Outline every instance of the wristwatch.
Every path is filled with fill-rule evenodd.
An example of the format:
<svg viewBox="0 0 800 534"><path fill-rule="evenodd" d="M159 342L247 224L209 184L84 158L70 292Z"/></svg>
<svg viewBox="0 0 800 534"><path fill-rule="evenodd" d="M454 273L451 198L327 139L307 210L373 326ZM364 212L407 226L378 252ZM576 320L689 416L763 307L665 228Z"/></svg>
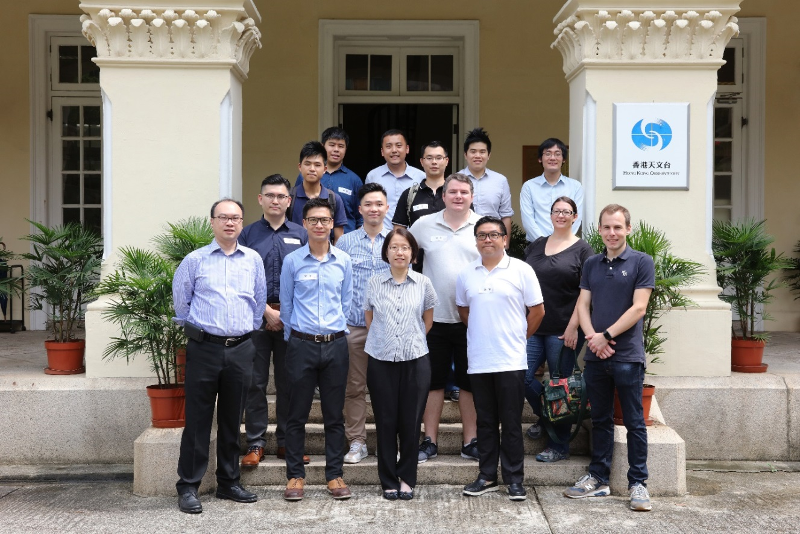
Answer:
<svg viewBox="0 0 800 534"><path fill-rule="evenodd" d="M612 341L613 340L613 336L607 331L609 330L605 330L603 333L603 335L608 341Z"/></svg>

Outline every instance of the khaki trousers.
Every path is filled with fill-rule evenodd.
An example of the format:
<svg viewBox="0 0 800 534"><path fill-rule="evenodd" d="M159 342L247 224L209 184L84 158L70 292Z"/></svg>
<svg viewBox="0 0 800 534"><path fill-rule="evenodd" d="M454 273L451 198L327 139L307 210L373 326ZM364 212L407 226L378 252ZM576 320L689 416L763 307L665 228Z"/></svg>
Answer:
<svg viewBox="0 0 800 534"><path fill-rule="evenodd" d="M348 446L355 441L365 444L367 436L365 427L367 411L366 396L368 357L364 349L368 331L366 327L347 325L350 332L346 337L350 356L344 405L345 425L345 435Z"/></svg>

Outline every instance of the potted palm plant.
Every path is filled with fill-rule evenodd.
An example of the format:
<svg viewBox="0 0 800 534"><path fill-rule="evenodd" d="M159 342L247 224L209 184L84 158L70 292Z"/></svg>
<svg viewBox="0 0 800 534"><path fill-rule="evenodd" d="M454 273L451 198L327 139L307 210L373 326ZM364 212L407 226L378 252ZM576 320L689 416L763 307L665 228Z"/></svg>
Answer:
<svg viewBox="0 0 800 534"><path fill-rule="evenodd" d="M792 292L795 292L797 295L794 300L800 299L800 257L789 258L791 266L787 269L786 280ZM798 241L794 249L794 252L800 254L800 241Z"/></svg>
<svg viewBox="0 0 800 534"><path fill-rule="evenodd" d="M96 294L110 296L109 306L102 316L119 327L120 335L112 338L103 355L104 359L124 358L128 361L140 354L146 355L158 382L146 388L151 401L153 427L170 428L184 426L184 410L185 393L182 383L182 366L178 355L187 343L182 328L173 321L174 311L172 296L172 283L176 268L186 254L211 242L213 234L207 219L191 218L167 226L167 232L155 238L156 251L133 248L120 248L116 270L104 279L96 290Z"/></svg>
<svg viewBox="0 0 800 534"><path fill-rule="evenodd" d="M39 231L21 238L30 242L32 251L18 256L31 262L25 274L25 279L30 290L31 309L45 311L52 340L45 341L48 363L45 373L61 375L83 373L85 369L83 363L86 340L77 338L77 332L84 313L84 307L95 298L92 291L98 283L103 251L102 239L95 231L74 223L49 227L40 223L28 221Z"/></svg>
<svg viewBox="0 0 800 534"><path fill-rule="evenodd" d="M765 222L750 219L739 222L714 221L712 229L712 248L717 267L717 281L723 292L719 297L730 304L737 318L732 328L732 370L740 372L766 372L768 366L762 363L764 347L769 337L767 333L755 331L757 321L771 319L762 306L772 301L774 290L784 285L784 281L774 278L767 280L774 272L791 267L791 262L781 254L777 254L774 248L770 246L774 241L773 237L765 232Z"/></svg>

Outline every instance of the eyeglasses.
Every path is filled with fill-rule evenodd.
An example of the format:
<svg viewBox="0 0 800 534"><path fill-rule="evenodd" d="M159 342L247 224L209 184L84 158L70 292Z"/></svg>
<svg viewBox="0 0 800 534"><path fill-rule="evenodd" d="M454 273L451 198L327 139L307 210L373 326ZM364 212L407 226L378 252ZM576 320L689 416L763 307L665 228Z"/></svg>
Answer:
<svg viewBox="0 0 800 534"><path fill-rule="evenodd" d="M243 218L237 215L232 216L221 215L213 217L213 218L217 219L220 223L225 224L229 221L233 222L235 224L242 222Z"/></svg>
<svg viewBox="0 0 800 534"><path fill-rule="evenodd" d="M447 156L425 156L423 159L429 162L436 161L436 162L440 162L447 158L445 157Z"/></svg>
<svg viewBox="0 0 800 534"><path fill-rule="evenodd" d="M401 252L405 253L410 251L412 247L406 246L402 246L392 245L388 247L388 250L392 252Z"/></svg>
<svg viewBox="0 0 800 534"><path fill-rule="evenodd" d="M553 215L562 215L567 217L572 216L575 212L571 210L552 210L551 213Z"/></svg>
<svg viewBox="0 0 800 534"><path fill-rule="evenodd" d="M492 232L490 233L478 233L476 236L477 241L484 241L488 237L491 241L495 241L506 235L506 234L498 232Z"/></svg>
<svg viewBox="0 0 800 534"><path fill-rule="evenodd" d="M269 201L276 199L280 201L281 201L285 200L289 198L289 195L281 194L265 193L267 194L262 194L262 197Z"/></svg>
<svg viewBox="0 0 800 534"><path fill-rule="evenodd" d="M543 153L543 156L548 157L554 157L558 158L563 156L562 152L560 151L550 152L552 151L547 151Z"/></svg>
<svg viewBox="0 0 800 534"><path fill-rule="evenodd" d="M311 226L316 226L317 224L321 224L324 226L326 226L334 220L330 217L307 217L303 219Z"/></svg>

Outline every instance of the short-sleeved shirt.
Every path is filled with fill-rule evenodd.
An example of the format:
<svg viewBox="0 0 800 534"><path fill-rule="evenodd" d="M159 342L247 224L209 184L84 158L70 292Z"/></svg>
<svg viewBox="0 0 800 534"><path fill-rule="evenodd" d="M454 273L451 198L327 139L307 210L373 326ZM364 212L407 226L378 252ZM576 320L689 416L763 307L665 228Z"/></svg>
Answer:
<svg viewBox="0 0 800 534"><path fill-rule="evenodd" d="M277 229L273 229L268 221L263 217L259 220L245 227L238 238L239 243L256 251L262 257L266 276L267 294L267 303L278 303L280 298L280 277L284 258L290 253L307 243L307 232L304 227L287 220Z"/></svg>
<svg viewBox="0 0 800 534"><path fill-rule="evenodd" d="M287 217L293 222L302 225L303 221L303 208L309 199L302 185L296 187L296 198L293 206L290 206L290 217ZM343 199L337 194L336 193L334 216L334 227L344 227L347 223L347 219ZM320 192L319 198L327 200L329 196L329 189L323 186Z"/></svg>
<svg viewBox="0 0 800 534"><path fill-rule="evenodd" d="M505 255L499 264L489 272L484 266L480 258L459 273L456 286L456 302L458 306L469 307L469 317L467 333L468 351L468 374L488 373L527 370L526 346L527 342L527 308L543 304L543 298L538 280L532 268L523 261Z"/></svg>
<svg viewBox="0 0 800 534"><path fill-rule="evenodd" d="M475 212L482 216L491 216L499 218L512 217L514 213L512 206L510 189L507 178L503 175L489 169L485 169L484 174L480 179L474 177L468 167L458 172L469 176L472 182L474 190L473 199L473 208Z"/></svg>
<svg viewBox="0 0 800 534"><path fill-rule="evenodd" d="M344 233L351 232L363 224L363 220L358 208L359 204L358 194L363 182L359 176L346 166L342 165L332 173L326 171L320 181L323 187L331 190L341 197L347 219L347 222L344 227ZM299 174L294 186L297 186L303 183L302 174Z"/></svg>
<svg viewBox="0 0 800 534"><path fill-rule="evenodd" d="M626 246L625 250L613 260L609 260L604 253L590 256L584 264L580 287L591 292L591 318L592 326L596 332L603 332L620 318L633 304L633 297L635 289L654 288L655 284L654 262L650 256ZM615 334L613 348L615 352L611 357L615 361L646 363L643 342L643 318L625 332ZM600 359L587 348L584 359L588 361Z"/></svg>
<svg viewBox="0 0 800 534"><path fill-rule="evenodd" d="M408 227L412 226L419 218L443 210L445 206L443 199L443 186L441 186L434 192L427 184L427 180L422 180L412 202L410 214L408 208L408 198L410 187L404 191L400 195L392 221L393 224Z"/></svg>
<svg viewBox="0 0 800 534"><path fill-rule="evenodd" d="M376 275L369 280L364 303L364 311L373 311L373 319L366 339L365 352L375 359L394 362L414 360L428 353L425 327L422 316L425 311L434 307L438 301L432 282L426 276L409 270L406 280L398 285L390 272Z"/></svg>
<svg viewBox="0 0 800 534"><path fill-rule="evenodd" d="M362 227L353 232L343 235L337 242L336 247L350 255L353 267L353 299L347 319L347 325L362 327L366 326L363 307L368 282L374 275L389 272L390 267L382 258L382 249L388 230L382 227L380 232L373 241Z"/></svg>
<svg viewBox="0 0 800 534"><path fill-rule="evenodd" d="M399 177L394 175L386 164L371 170L367 175L365 183L378 183L386 190L389 209L384 220L384 226L390 230L393 228L392 220L401 194L414 183L418 183L425 179L425 172L406 163L406 168L403 175Z"/></svg>
<svg viewBox="0 0 800 534"><path fill-rule="evenodd" d="M455 294L456 278L461 270L480 257L476 245L474 234L474 227L480 216L472 212L467 221L455 231L444 221L445 210L420 218L409 230L425 254L423 272L433 283L439 298L439 304L434 309L434 322L454 324L461 322L455 302Z"/></svg>
<svg viewBox="0 0 800 534"><path fill-rule="evenodd" d="M527 247L525 254L525 260L534 270L541 286L545 303L546 313L539 327L535 333L541 335L562 335L566 329L575 308L576 303L580 293L580 283L583 266L586 259L593 254L592 248L586 241L579 239L567 248L555 254L549 256L544 253L548 237L540 237Z"/></svg>
<svg viewBox="0 0 800 534"><path fill-rule="evenodd" d="M552 221L550 217L550 211L555 199L564 196L571 198L576 203L578 210L578 217L572 225L573 233L577 233L580 228L582 220L581 216L583 209L583 189L580 182L562 175L555 185L550 185L543 174L535 178L528 180L523 184L520 195L520 207L522 223L527 235L527 240L533 242L537 237L549 236L553 231Z"/></svg>

